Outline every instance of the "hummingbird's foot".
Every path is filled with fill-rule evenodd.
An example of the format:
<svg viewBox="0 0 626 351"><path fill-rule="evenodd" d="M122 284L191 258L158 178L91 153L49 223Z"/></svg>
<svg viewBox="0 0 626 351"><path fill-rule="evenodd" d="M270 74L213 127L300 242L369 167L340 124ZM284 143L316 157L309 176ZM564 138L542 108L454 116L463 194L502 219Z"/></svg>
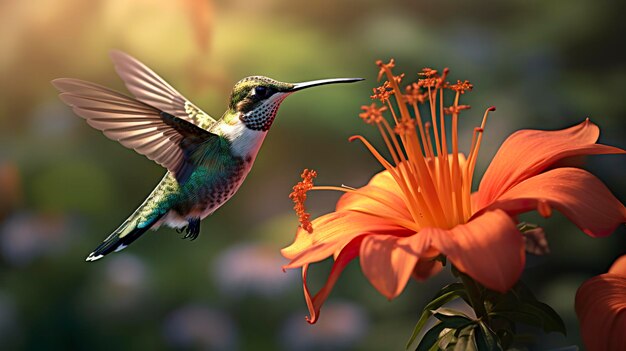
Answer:
<svg viewBox="0 0 626 351"><path fill-rule="evenodd" d="M183 238L186 239L190 239L191 241L195 240L198 236L200 232L200 218L190 218L192 219L188 219L188 224L184 229L186 233Z"/></svg>
<svg viewBox="0 0 626 351"><path fill-rule="evenodd" d="M186 229L187 231L187 226L183 226L185 227L180 227L175 229L176 232L180 234L181 233L183 233Z"/></svg>

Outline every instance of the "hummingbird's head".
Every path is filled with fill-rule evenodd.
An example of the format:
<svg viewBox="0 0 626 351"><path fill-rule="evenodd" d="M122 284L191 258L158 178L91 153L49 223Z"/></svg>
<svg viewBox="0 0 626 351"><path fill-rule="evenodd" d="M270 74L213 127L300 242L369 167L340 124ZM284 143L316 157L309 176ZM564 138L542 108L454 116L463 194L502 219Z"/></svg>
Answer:
<svg viewBox="0 0 626 351"><path fill-rule="evenodd" d="M251 76L243 79L236 83L231 94L229 108L238 114L241 121L250 129L262 131L267 131L270 127L274 119L280 105L285 98L294 92L310 87L327 84L356 82L362 80L362 78L344 78L319 80L300 83L288 83L277 81L267 77L261 76Z"/></svg>

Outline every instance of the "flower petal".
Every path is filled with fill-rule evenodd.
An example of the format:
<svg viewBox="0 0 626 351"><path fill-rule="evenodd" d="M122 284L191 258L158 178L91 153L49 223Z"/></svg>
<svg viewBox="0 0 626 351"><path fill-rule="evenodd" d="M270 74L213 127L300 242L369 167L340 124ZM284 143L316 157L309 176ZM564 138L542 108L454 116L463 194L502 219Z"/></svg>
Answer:
<svg viewBox="0 0 626 351"><path fill-rule="evenodd" d="M626 344L626 300L626 277L608 273L588 279L578 290L575 301L575 308L580 324L581 335L587 350L593 351L608 350L621 350Z"/></svg>
<svg viewBox="0 0 626 351"><path fill-rule="evenodd" d="M597 154L626 153L626 151L606 145L595 144L599 135L599 128L587 119L580 124L563 130L552 131L530 130L521 130L508 137L499 149L485 173L480 184L478 193L477 210L484 208L497 199L502 194L518 183L543 171L562 159L567 157Z"/></svg>
<svg viewBox="0 0 626 351"><path fill-rule="evenodd" d="M301 228L298 229L294 242L289 246L281 250L282 255L287 258L292 260L301 254L311 251L311 255L308 259L308 263L319 261L327 257L340 249L358 235L367 233L407 235L409 231L382 218L351 211L339 211L324 215L312 221L313 233L309 233L305 230ZM322 251L318 245L326 243Z"/></svg>
<svg viewBox="0 0 626 351"><path fill-rule="evenodd" d="M335 243L331 242L325 242L321 243L315 244L291 258L290 262L282 267L283 270L296 268L300 267L316 262L323 260L334 254L335 250ZM283 252L283 256L287 257L286 256Z"/></svg>
<svg viewBox="0 0 626 351"><path fill-rule="evenodd" d="M322 305L328 297L341 273L348 263L358 256L360 246L364 236L360 236L355 238L346 245L336 259L326 283L312 299L306 281L307 278L308 264L303 266L302 274L303 278L303 285L305 298L309 311L310 316L306 318L309 323L314 324L319 318L320 310Z"/></svg>
<svg viewBox="0 0 626 351"><path fill-rule="evenodd" d="M530 178L516 185L500 196L488 209L500 208L514 215L537 209L540 202L546 203L551 207L558 209L587 234L593 237L600 237L610 235L619 224L626 222L626 208L613 195L600 180L585 170L574 168L557 168Z"/></svg>
<svg viewBox="0 0 626 351"><path fill-rule="evenodd" d="M395 193L399 194L401 190L400 188L389 171L383 170L372 177L368 183L368 185L375 186L380 188L387 189Z"/></svg>
<svg viewBox="0 0 626 351"><path fill-rule="evenodd" d="M390 175L388 171L383 171L373 177L369 184L360 188L355 192L349 192L343 195L338 201L336 207L336 211L359 210L367 210L368 212L379 213L384 216L391 217L399 217L404 219L411 220L411 216L397 184ZM375 200L379 198L383 199L385 203Z"/></svg>
<svg viewBox="0 0 626 351"><path fill-rule="evenodd" d="M433 276L439 273L443 268L442 262L440 260L428 259L419 259L412 273L412 277L418 281L424 281Z"/></svg>
<svg viewBox="0 0 626 351"><path fill-rule="evenodd" d="M403 247L398 245L398 237L387 235L369 235L363 239L360 249L360 262L363 273L374 287L383 295L389 299L393 299L401 293L409 279L418 260L417 256Z"/></svg>
<svg viewBox="0 0 626 351"><path fill-rule="evenodd" d="M418 256L430 245L442 253L461 271L467 274L487 288L501 292L505 292L516 283L523 269L525 261L525 251L524 240L513 220L503 211L497 210L484 213L466 224L459 225L449 230L445 230L437 228L426 228L412 236L398 241L408 243Z"/></svg>
<svg viewBox="0 0 626 351"><path fill-rule="evenodd" d="M626 255L623 255L617 259L610 268L608 272L612 274L620 275L626 277Z"/></svg>

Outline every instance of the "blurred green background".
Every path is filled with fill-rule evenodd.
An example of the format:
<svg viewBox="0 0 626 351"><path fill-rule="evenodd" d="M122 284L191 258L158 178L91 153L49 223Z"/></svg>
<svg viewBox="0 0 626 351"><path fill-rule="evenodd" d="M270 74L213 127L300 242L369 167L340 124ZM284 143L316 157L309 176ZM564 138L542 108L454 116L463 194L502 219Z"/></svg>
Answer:
<svg viewBox="0 0 626 351"><path fill-rule="evenodd" d="M361 104L369 104L371 88L376 86L376 59L396 58L396 73L405 72L409 82L421 67L452 68L451 79L469 79L476 87L464 100L473 107L461 121L465 149L486 106L498 106L488 123L478 169L480 174L505 137L519 128L557 129L575 124L588 117L601 126L603 143L624 147L626 58L618 49L626 31L618 1L367 1L209 0L163 1L1 0L0 13L0 348L34 350L136 350L140 349L281 350L402 350L424 305L451 276L447 271L425 283L411 282L402 295L390 303L370 286L355 261L348 267L324 307L318 325L308 326L299 272L282 273L279 249L291 243L297 223L288 194L305 166L319 171L318 184L362 186L379 167L359 143L347 143L348 136L358 133L381 145L374 131L357 118ZM49 80L60 77L77 77L125 91L107 56L111 49L121 49L143 61L199 106L217 118L223 112L231 86L242 77L259 74L291 82L332 77L364 76L366 82L313 89L287 98L249 176L237 195L214 215L203 221L200 238L191 243L169 228L150 233L123 252L94 263L83 262L87 254L140 204L165 172L160 166L108 139L82 121L58 100ZM542 335L530 349L545 349L581 343L572 303L577 287L590 276L605 272L614 259L625 252L624 226L608 239L590 239L557 213L549 221L530 215L529 219L546 227L552 253L542 258L529 257L524 279L543 300L553 306L567 322L568 336ZM623 156L590 157L586 166L599 176L621 200L626 199L625 163ZM309 207L315 216L332 210L338 195L319 192L310 196ZM313 266L310 285L316 292L330 270L330 261Z"/></svg>

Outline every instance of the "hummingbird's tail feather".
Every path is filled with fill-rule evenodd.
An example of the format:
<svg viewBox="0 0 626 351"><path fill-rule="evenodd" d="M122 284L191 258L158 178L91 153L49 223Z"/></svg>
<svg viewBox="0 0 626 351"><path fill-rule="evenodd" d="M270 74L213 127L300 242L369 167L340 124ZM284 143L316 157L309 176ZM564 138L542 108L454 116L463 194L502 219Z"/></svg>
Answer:
<svg viewBox="0 0 626 351"><path fill-rule="evenodd" d="M148 222L139 223L133 215L111 234L92 252L89 255L86 259L86 261L95 261L112 252L118 252L125 248L138 238L144 233L151 228L153 224L157 222L162 216L155 217Z"/></svg>

